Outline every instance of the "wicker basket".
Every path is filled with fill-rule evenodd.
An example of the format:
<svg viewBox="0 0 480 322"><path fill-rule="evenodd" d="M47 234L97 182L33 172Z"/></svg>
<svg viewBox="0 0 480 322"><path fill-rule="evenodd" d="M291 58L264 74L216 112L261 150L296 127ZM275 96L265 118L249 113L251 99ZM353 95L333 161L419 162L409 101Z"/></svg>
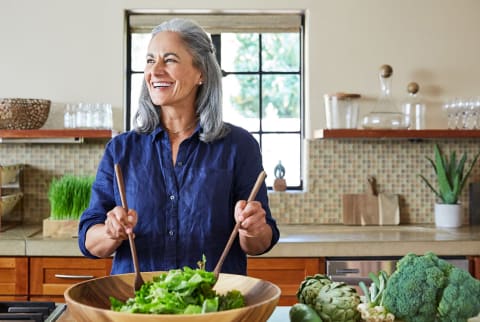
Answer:
<svg viewBox="0 0 480 322"><path fill-rule="evenodd" d="M13 194L2 196L0 198L0 217L10 214L19 201L21 200L23 196L23 192L18 192Z"/></svg>
<svg viewBox="0 0 480 322"><path fill-rule="evenodd" d="M50 110L51 101L44 99L5 98L0 99L0 129L24 130L27 129L39 129L44 125L48 117Z"/></svg>

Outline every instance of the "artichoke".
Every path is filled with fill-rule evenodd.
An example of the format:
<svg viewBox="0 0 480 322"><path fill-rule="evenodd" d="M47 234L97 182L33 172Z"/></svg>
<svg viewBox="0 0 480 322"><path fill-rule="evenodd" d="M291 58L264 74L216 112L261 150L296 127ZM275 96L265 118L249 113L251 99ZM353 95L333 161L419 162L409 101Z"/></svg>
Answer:
<svg viewBox="0 0 480 322"><path fill-rule="evenodd" d="M322 287L332 282L331 279L324 275L320 274L317 274L313 276L307 276L300 286L296 294L297 298L300 303L314 303L316 297Z"/></svg>
<svg viewBox="0 0 480 322"><path fill-rule="evenodd" d="M317 275L307 277L301 284L297 293L297 298L300 303L304 303L312 306L320 316L323 321L330 322L355 322L360 320L360 314L357 309L358 304L360 304L360 297L355 289L342 282L335 282L323 274L315 274Z"/></svg>

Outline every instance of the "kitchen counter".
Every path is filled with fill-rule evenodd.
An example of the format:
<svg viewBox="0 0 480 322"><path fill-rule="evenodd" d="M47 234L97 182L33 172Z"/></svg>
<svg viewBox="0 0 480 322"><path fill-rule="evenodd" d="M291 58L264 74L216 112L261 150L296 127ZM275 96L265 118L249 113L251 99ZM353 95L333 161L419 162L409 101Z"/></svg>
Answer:
<svg viewBox="0 0 480 322"><path fill-rule="evenodd" d="M402 256L409 252L420 254L431 251L439 255L480 255L480 226L468 226L452 229L439 229L432 225L367 226L323 225L279 225L281 235L279 243L268 253L261 256L266 257L322 257L345 256ZM78 248L76 237L63 239L43 237L41 225L25 225L15 227L0 233L0 256L82 256Z"/></svg>
<svg viewBox="0 0 480 322"><path fill-rule="evenodd" d="M480 226L465 226L458 228L437 228L433 225L367 226L324 225L280 225L281 237L279 242L265 257L298 257L361 256L402 256L409 252L420 254L431 251L439 255L480 255Z"/></svg>

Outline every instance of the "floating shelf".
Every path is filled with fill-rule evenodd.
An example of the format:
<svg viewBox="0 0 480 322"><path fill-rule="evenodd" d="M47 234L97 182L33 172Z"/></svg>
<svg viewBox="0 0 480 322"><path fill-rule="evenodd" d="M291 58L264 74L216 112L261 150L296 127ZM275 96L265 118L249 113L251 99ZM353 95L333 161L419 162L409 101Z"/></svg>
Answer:
<svg viewBox="0 0 480 322"><path fill-rule="evenodd" d="M82 143L84 139L109 139L117 134L115 131L103 129L40 129L38 130L0 130L0 143Z"/></svg>
<svg viewBox="0 0 480 322"><path fill-rule="evenodd" d="M413 130L381 130L359 129L320 129L314 131L314 138L319 139L327 139L348 138L357 139L367 138L384 139L388 138L397 139L405 138L408 139L427 139L448 138L452 139L457 138L480 138L480 130L459 130L437 129Z"/></svg>

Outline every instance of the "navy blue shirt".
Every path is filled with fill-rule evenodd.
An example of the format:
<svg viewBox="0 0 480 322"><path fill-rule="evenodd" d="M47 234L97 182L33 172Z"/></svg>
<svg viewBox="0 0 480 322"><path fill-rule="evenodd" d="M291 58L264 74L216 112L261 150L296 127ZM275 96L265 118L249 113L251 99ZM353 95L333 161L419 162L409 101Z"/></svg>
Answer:
<svg viewBox="0 0 480 322"><path fill-rule="evenodd" d="M262 158L257 141L246 130L229 124L231 130L227 136L208 144L199 140L200 127L180 145L175 166L173 165L171 147L167 132L159 128L149 134L142 134L132 131L123 133L115 137L108 143L99 165L88 209L82 214L79 225L79 248L85 256L96 258L85 247L86 231L93 225L105 222L108 211L121 203L113 166L119 163L123 174L128 207L138 212L138 222L134 229L136 247L141 271L161 271L187 266L195 268L202 255L206 256L206 270L213 271L234 227L234 206L238 200L247 200L257 178L262 169ZM246 255L242 250L237 237L223 265L222 273L246 274ZM116 250L113 261L112 274L134 272L128 240L125 240ZM266 220L272 229L273 235L268 252L279 240L279 231L269 209L266 185L264 183L256 197L266 211Z"/></svg>

